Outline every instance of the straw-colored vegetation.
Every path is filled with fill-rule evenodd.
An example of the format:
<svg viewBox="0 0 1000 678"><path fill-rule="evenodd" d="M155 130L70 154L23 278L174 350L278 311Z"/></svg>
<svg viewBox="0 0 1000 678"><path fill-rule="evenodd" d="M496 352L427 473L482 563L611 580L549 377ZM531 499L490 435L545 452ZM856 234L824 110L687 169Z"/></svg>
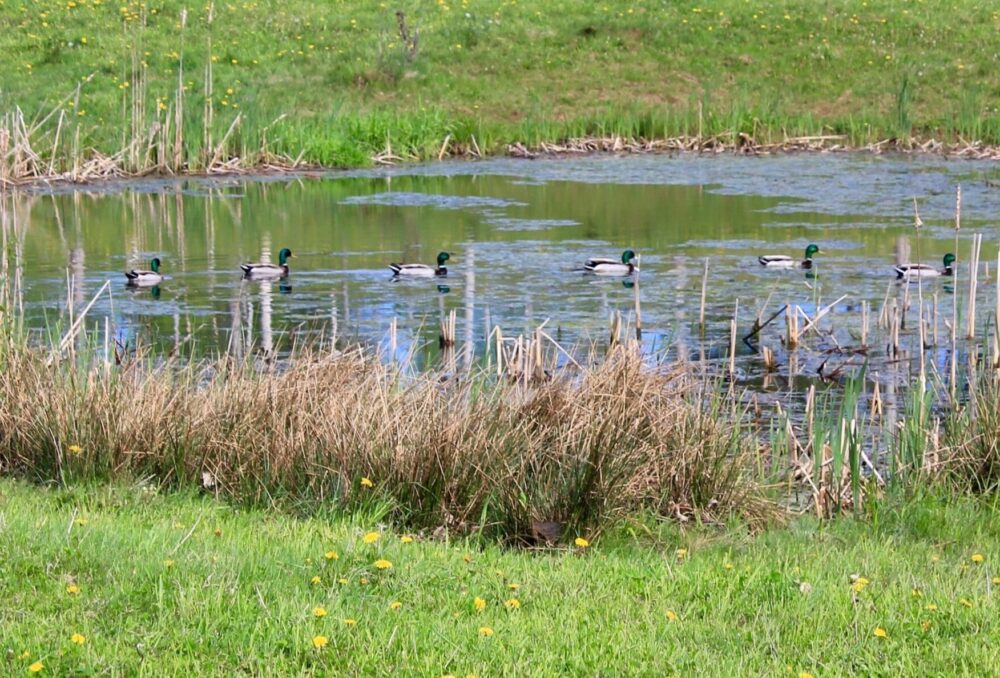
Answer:
<svg viewBox="0 0 1000 678"><path fill-rule="evenodd" d="M350 166L380 162L547 147L622 149L650 147L646 142L684 137L655 147L705 149L791 143L794 147L910 144L911 137L956 142L973 155L982 151L974 142L1000 143L1000 126L992 93L1000 85L991 52L980 47L995 42L1000 15L989 3L959 0L943 11L933 2L850 1L819 6L806 0L761 3L732 0L708 4L651 0L606 3L499 0L409 0L399 3L313 3L300 0L207 3L74 1L0 4L0 52L6 76L0 94L0 181L44 175L81 179L147 171L230 170L301 162Z"/></svg>
<svg viewBox="0 0 1000 678"><path fill-rule="evenodd" d="M751 538L734 523L726 533L707 527L679 530L650 521L635 521L597 541L588 533L571 534L566 548L540 553L506 549L462 539L445 540L384 527L376 510L358 511L350 521L327 515L301 521L271 512L236 510L209 499L160 492L151 484L45 490L0 480L0 550L0 672L16 677L38 666L40 675L417 675L421 676L568 675L762 675L784 676L899 675L990 675L1000 663L1000 523L995 505L979 500L950 501L926 496L901 504L874 502L865 519L820 523L810 519ZM388 481L373 475L371 491L379 491Z"/></svg>

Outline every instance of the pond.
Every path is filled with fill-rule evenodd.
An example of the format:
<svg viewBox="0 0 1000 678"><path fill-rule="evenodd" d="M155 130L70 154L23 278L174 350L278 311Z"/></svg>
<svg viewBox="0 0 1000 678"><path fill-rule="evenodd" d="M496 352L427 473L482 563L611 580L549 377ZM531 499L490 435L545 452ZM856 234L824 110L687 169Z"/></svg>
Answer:
<svg viewBox="0 0 1000 678"><path fill-rule="evenodd" d="M440 358L437 340L441 315L456 310L458 341L484 355L492 326L501 326L506 337L526 333L547 319L546 332L567 348L607 342L610 316L617 310L631 324L635 292L632 279L586 276L575 270L590 256L619 257L627 247L639 253L643 348L657 356L720 358L728 352L731 319L739 299L738 336L749 333L758 312L765 319L788 302L810 317L835 300L803 364L783 367L786 376L813 378L820 364L853 365L862 360L844 348L860 345L862 301L868 303L873 327L888 298L917 297L918 290L894 283L897 248L909 249L909 258L939 265L944 254L955 249L955 186L963 187L958 269L968 256L972 233L984 233L979 303L991 311L996 257L1000 189L991 188L992 163L850 154L760 157L648 156L454 162L386 169L293 176L142 181L23 194L4 203L9 252L22 267L24 316L30 328L60 336L107 281L112 281L86 314L88 340L101 343L106 326L123 348L144 345L163 353L181 344L204 356L227 351L281 353L302 338L335 335L390 347L389 328L395 318L397 358L412 355L417 366L431 365ZM763 371L754 350L762 342L780 351L784 323L780 318L747 344L739 343L738 378L757 387ZM240 263L274 259L284 246L294 251L289 277L276 283L242 281ZM448 277L394 282L387 265L398 260L433 264L439 250L451 253ZM937 325L944 336L956 290L947 278L925 281L918 295L938 304ZM820 246L813 270L774 271L758 265L759 254L801 255L810 242ZM155 288L127 289L123 270L146 267L153 256L161 258L166 279ZM705 261L708 265L705 334L698 326ZM925 227L914 230L914 197ZM931 361L947 361L944 350L930 352Z"/></svg>

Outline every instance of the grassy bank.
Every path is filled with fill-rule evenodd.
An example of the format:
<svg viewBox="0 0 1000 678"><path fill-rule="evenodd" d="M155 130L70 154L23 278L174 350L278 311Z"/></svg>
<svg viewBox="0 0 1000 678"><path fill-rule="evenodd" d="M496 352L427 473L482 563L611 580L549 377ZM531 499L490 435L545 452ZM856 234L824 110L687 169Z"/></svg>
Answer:
<svg viewBox="0 0 1000 678"><path fill-rule="evenodd" d="M547 552L508 551L471 542L440 540L386 530L367 514L297 520L270 513L237 511L205 498L160 495L148 485L50 491L2 480L0 499L2 561L0 565L0 664L9 675L24 675L34 663L42 675L233 675L324 675L329 673L455 676L610 674L701 675L707 668L724 675L987 675L1000 661L1000 581L997 506L981 502L920 498L898 505L873 505L865 520L820 524L809 519L751 538L736 526L724 533L702 528L682 532L639 524L587 546Z"/></svg>
<svg viewBox="0 0 1000 678"><path fill-rule="evenodd" d="M740 132L764 143L802 135L845 135L838 143L861 144L911 136L1000 143L995 92L1000 83L991 53L979 47L997 40L1000 13L981 2L959 0L944 10L932 3L880 0L817 5L803 0L761 4L727 0L707 4L645 0L611 3L432 0L380 3L243 2L191 5L175 0L145 3L82 1L0 5L2 59L7 78L0 94L0 111L24 111L24 122L7 117L7 176L18 171L106 171L110 160L121 170L203 168L239 156L243 164L299 160L326 165L364 165L373 160L503 151L510 142L531 146L585 135L659 139L683 135L734 141ZM11 150L18 142L39 157Z"/></svg>

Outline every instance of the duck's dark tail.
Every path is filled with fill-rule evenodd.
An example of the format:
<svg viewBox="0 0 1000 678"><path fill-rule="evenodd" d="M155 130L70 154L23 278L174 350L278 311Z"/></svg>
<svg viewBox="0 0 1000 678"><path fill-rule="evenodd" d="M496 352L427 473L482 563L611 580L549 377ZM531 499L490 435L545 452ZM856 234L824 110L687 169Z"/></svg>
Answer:
<svg viewBox="0 0 1000 678"><path fill-rule="evenodd" d="M393 273L397 275L401 272L402 264L395 263L391 263L387 266L393 271Z"/></svg>

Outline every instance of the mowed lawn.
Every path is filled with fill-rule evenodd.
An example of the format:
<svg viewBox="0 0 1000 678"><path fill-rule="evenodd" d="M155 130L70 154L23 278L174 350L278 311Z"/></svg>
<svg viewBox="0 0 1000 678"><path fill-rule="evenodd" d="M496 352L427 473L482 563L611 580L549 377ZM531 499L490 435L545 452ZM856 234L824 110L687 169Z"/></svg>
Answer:
<svg viewBox="0 0 1000 678"><path fill-rule="evenodd" d="M134 111L148 124L164 122L181 84L189 144L200 144L208 65L212 70L216 141L240 113L244 121L232 137L255 149L266 134L269 147L318 162L360 164L378 149L435 158L448 138L496 151L509 141L535 142L575 134L665 135L745 131L765 139L805 133L844 133L855 143L908 134L1000 142L997 92L1000 82L995 46L1000 40L1000 6L978 0L956 0L945 5L923 0L852 0L820 4L807 0L697 2L692 0L403 0L396 2L265 0L191 3L180 0L94 0L6 1L0 3L0 65L6 75L0 93L0 112L21 108L34 122L54 111L47 124L54 130L59 114L65 115L61 143L92 145L109 152L125 145ZM131 105L140 83L142 107Z"/></svg>
<svg viewBox="0 0 1000 678"><path fill-rule="evenodd" d="M920 498L873 508L867 517L820 524L805 517L753 537L738 525L690 528L633 522L599 538L587 535L572 549L527 551L393 530L364 516L295 518L276 511L238 510L209 498L160 494L138 486L86 489L46 489L5 479L0 488L0 657L5 673L52 675L601 675L988 675L1000 665L1000 527L995 502Z"/></svg>

